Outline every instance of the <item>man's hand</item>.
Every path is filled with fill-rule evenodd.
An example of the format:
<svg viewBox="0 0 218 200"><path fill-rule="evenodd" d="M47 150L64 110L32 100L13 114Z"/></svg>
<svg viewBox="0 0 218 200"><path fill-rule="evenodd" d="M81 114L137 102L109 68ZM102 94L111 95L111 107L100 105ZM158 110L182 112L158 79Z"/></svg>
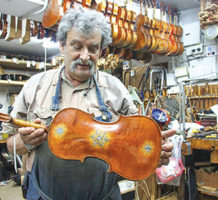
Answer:
<svg viewBox="0 0 218 200"><path fill-rule="evenodd" d="M162 146L161 155L159 163L159 168L162 164L166 164L165 165L169 163L169 158L171 157L173 148L173 143L169 140L167 139L172 136L177 132L174 130L166 130L168 131L163 131L161 132L162 138Z"/></svg>
<svg viewBox="0 0 218 200"><path fill-rule="evenodd" d="M43 143L47 138L47 133L42 129L36 129L32 127L23 127L18 129L18 133L20 134L21 138L25 144L28 144L33 146L37 146ZM41 123L41 120L39 119L34 120L35 123Z"/></svg>

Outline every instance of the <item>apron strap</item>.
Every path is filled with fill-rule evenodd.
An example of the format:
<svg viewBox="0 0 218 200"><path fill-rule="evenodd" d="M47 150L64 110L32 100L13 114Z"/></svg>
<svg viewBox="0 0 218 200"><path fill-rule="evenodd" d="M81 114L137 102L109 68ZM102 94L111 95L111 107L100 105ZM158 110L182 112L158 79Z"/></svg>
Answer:
<svg viewBox="0 0 218 200"><path fill-rule="evenodd" d="M62 71L63 71L65 67L63 66L60 71L57 84L55 94L52 98L52 103L51 110L54 111L58 111L60 108L61 90L61 77Z"/></svg>
<svg viewBox="0 0 218 200"><path fill-rule="evenodd" d="M110 122L112 118L112 114L109 112L108 108L105 104L101 95L101 93L96 80L95 76L93 76L93 77L95 83L97 98L99 106L99 108L103 114L103 116L95 117L95 119L99 121Z"/></svg>

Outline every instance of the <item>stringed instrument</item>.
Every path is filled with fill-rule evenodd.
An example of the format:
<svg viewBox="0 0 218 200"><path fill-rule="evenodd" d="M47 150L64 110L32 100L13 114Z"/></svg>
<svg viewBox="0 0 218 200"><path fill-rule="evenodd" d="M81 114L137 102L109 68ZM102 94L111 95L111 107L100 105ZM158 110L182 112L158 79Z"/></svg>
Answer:
<svg viewBox="0 0 218 200"><path fill-rule="evenodd" d="M120 116L116 122L106 123L94 120L92 115L75 108L66 108L57 113L49 127L45 125L12 118L9 116L4 114L0 114L0 120L4 122L16 124L20 127L30 127L41 128L48 132L48 144L51 151L54 155L61 159L84 161L86 157L95 157L103 160L109 164L109 172L114 172L125 178L132 180L143 180L154 172L158 165L161 151L161 135L159 125L152 119L143 115L131 116Z"/></svg>
<svg viewBox="0 0 218 200"><path fill-rule="evenodd" d="M120 28L118 24L116 22L118 15L117 17L118 11L118 5L110 2L107 2L107 6L106 4L105 10L107 7L107 10L105 12L106 21L111 24L111 30L112 42L112 46L116 46L116 44L117 44L121 41L122 37Z"/></svg>
<svg viewBox="0 0 218 200"><path fill-rule="evenodd" d="M89 8L91 8L92 0L75 0L74 2L75 4L75 2L78 3L84 7Z"/></svg>
<svg viewBox="0 0 218 200"><path fill-rule="evenodd" d="M152 0L151 1L147 0L147 5L150 7L148 8L152 7L153 9L152 16L152 20L150 20L149 27L150 25L149 31L150 29L149 33L152 38L152 42L151 47L147 50L150 52L154 52L158 47L158 42L154 33L155 33L154 31L156 27L156 22L154 18L155 14L154 6L153 5Z"/></svg>
<svg viewBox="0 0 218 200"><path fill-rule="evenodd" d="M165 41L167 48L165 52L161 53L158 54L162 55L166 55L170 52L170 48L171 44L169 40L169 38L167 38L167 34L169 29L169 24L167 23L166 14L166 3L165 5L162 1L161 6L161 11L162 27L162 32L160 37Z"/></svg>
<svg viewBox="0 0 218 200"><path fill-rule="evenodd" d="M102 0L98 5L97 3L97 9L96 7L97 11L102 12L105 16L105 14L107 10L107 1L106 0Z"/></svg>
<svg viewBox="0 0 218 200"><path fill-rule="evenodd" d="M73 2L75 1L69 0L64 0L63 4L62 8L63 6L63 13L68 12L66 11L73 7Z"/></svg>
<svg viewBox="0 0 218 200"><path fill-rule="evenodd" d="M172 15L171 8L169 5L168 7L169 23L169 32L167 33L167 37L170 43L170 52L167 54L168 56L175 55L178 50L178 45L175 40L174 32L175 32L174 30L175 28L173 24L172 23Z"/></svg>
<svg viewBox="0 0 218 200"><path fill-rule="evenodd" d="M42 26L45 28L55 28L62 17L64 12L64 8L61 6L63 2L59 6L60 1L58 0L49 0L48 6L46 10L43 15L42 20Z"/></svg>
<svg viewBox="0 0 218 200"><path fill-rule="evenodd" d="M156 31L155 32L155 36L157 37L158 43L158 47L155 51L155 53L159 54L162 55L160 54L165 54L169 53L169 48L167 40L165 38L165 33L163 19L162 13L163 5L161 8L159 0L157 2L157 5L155 1L155 7L159 9L160 9L160 20L156 20L158 21L156 28L157 27Z"/></svg>
<svg viewBox="0 0 218 200"><path fill-rule="evenodd" d="M121 18L117 19L117 23L121 29L120 28L123 38L120 43L116 45L119 48L123 48L130 44L131 40L131 33L128 29L128 22L126 20L127 15L127 11L125 7L120 7L119 11L118 9L118 14L120 17Z"/></svg>
<svg viewBox="0 0 218 200"><path fill-rule="evenodd" d="M145 36L145 38L147 41L146 40L146 45L144 47L145 50L151 49L150 48L152 44L152 37L151 37L149 29L150 29L149 19L147 15L147 6L145 0L143 0L143 4L145 4L145 10L144 19L144 23L143 32Z"/></svg>
<svg viewBox="0 0 218 200"><path fill-rule="evenodd" d="M125 41L123 42L122 47L123 48L129 48L130 46L134 46L132 45L131 45L133 33L130 28L131 28L130 26L133 12L130 11L132 10L127 9L127 5L125 5L125 9L124 7L126 13L125 18L123 20L123 28L125 29L126 35L127 36Z"/></svg>
<svg viewBox="0 0 218 200"><path fill-rule="evenodd" d="M134 46L133 45L133 50L139 50L145 47L146 43L146 38L143 32L144 24L145 19L143 14L142 13L142 1L140 0L140 14L137 16L136 21L136 26L137 40Z"/></svg>
<svg viewBox="0 0 218 200"><path fill-rule="evenodd" d="M113 42L112 40L112 45L115 47L119 47L119 45L120 45L124 42L126 37L126 33L125 31L122 27L119 22L121 20L120 18L122 13L122 9L118 4L117 2L113 2L113 9L110 21L111 21L111 26L112 36Z"/></svg>
<svg viewBox="0 0 218 200"><path fill-rule="evenodd" d="M133 5L131 0L130 6L131 10L130 11L131 15L130 13L129 27L128 28L131 32L131 40L132 38L131 42L127 48L132 48L135 44L137 40L137 33L135 31L135 27L136 19L137 15L136 14L133 10Z"/></svg>

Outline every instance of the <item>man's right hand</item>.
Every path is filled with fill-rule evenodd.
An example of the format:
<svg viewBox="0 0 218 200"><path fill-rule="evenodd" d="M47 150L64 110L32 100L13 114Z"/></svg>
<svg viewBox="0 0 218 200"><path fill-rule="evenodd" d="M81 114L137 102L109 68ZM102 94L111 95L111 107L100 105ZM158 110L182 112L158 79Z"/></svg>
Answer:
<svg viewBox="0 0 218 200"><path fill-rule="evenodd" d="M21 138L25 144L31 145L33 146L37 146L41 144L45 141L47 140L47 133L42 129L36 129L32 127L23 127L18 129L18 133L20 134ZM39 119L34 120L35 123L41 123L41 120Z"/></svg>

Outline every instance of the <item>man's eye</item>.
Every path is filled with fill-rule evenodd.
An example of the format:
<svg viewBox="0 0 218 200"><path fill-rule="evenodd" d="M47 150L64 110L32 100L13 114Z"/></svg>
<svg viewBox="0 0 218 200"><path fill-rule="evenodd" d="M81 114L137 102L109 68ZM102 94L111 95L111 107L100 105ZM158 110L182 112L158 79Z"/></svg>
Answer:
<svg viewBox="0 0 218 200"><path fill-rule="evenodd" d="M73 46L73 49L76 50L80 50L82 48L79 46Z"/></svg>
<svg viewBox="0 0 218 200"><path fill-rule="evenodd" d="M91 48L88 50L92 53L96 53L98 49L96 48Z"/></svg>

